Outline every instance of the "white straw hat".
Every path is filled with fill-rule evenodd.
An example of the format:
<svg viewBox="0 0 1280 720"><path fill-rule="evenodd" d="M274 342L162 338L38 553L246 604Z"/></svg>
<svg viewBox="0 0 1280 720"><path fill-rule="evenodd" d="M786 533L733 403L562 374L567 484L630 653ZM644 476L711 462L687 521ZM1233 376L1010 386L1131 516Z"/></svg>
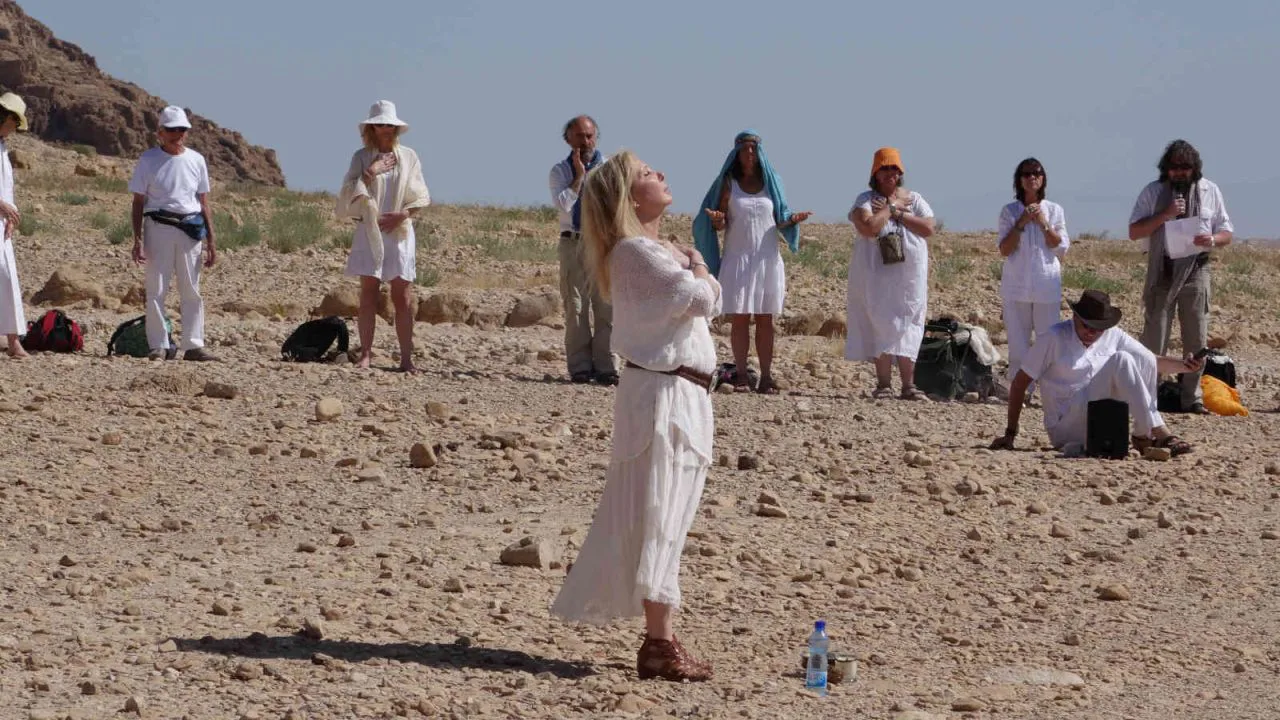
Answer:
<svg viewBox="0 0 1280 720"><path fill-rule="evenodd" d="M191 125L185 111L179 106L170 105L166 107L160 112L159 119L159 126L162 128L172 128L176 127L191 128Z"/></svg>
<svg viewBox="0 0 1280 720"><path fill-rule="evenodd" d="M28 121L26 117L26 105L24 100L16 94L11 92L7 92L0 96L0 106L9 111L14 113L18 118L18 124L17 129L25 132L28 128Z"/></svg>
<svg viewBox="0 0 1280 720"><path fill-rule="evenodd" d="M368 118L360 122L359 126L383 124L399 126L398 134L402 134L408 130L408 124L398 118L396 112L396 108L393 102L386 100L379 100L370 107Z"/></svg>

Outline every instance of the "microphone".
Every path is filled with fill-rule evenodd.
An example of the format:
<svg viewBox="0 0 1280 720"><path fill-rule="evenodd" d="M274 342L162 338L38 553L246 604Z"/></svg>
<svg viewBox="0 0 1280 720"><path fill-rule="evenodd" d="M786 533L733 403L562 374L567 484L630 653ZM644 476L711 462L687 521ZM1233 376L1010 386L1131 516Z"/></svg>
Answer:
<svg viewBox="0 0 1280 720"><path fill-rule="evenodd" d="M1179 183L1174 186L1174 201L1183 200L1183 210L1177 216L1180 220L1189 217L1189 206L1186 201L1189 188L1187 184L1183 183Z"/></svg>

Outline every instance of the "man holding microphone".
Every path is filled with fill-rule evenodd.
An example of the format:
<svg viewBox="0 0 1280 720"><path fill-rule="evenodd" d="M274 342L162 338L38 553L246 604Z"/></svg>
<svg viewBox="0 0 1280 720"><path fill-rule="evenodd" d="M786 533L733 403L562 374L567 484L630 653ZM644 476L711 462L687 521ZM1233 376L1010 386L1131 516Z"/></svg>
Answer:
<svg viewBox="0 0 1280 720"><path fill-rule="evenodd" d="M1147 270L1143 294L1145 314L1141 343L1154 354L1163 355L1167 350L1174 310L1178 313L1184 354L1197 352L1206 346L1210 296L1209 251L1231 243L1233 229L1222 194L1217 185L1203 176L1200 154L1189 142L1180 139L1169 143L1158 164L1159 177L1144 188L1137 199L1130 219L1129 236L1132 241L1149 238ZM1201 251L1186 257L1170 258L1166 244L1166 222L1198 217L1200 226L1193 243ZM1206 414L1200 382L1202 369L1182 373L1181 406L1189 412Z"/></svg>

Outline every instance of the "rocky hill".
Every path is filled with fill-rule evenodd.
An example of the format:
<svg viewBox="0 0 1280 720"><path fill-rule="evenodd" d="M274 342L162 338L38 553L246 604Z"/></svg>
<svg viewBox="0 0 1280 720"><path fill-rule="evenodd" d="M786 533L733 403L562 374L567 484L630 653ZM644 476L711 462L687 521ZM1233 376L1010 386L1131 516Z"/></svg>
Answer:
<svg viewBox="0 0 1280 720"><path fill-rule="evenodd" d="M46 140L91 146L102 155L134 157L154 144L157 111L169 103L133 84L113 78L100 70L94 58L76 45L56 38L49 28L26 14L14 0L0 0L0 90L17 92L27 101L31 131ZM212 173L222 179L282 186L286 183L274 150L249 144L240 133L220 127L205 117L189 112L194 129L190 145L206 156Z"/></svg>

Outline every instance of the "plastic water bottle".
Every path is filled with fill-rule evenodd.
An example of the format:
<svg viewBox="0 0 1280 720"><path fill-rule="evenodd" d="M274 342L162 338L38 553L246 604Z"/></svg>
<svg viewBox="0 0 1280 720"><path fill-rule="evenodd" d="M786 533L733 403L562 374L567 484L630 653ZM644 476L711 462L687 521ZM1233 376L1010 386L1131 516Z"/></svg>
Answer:
<svg viewBox="0 0 1280 720"><path fill-rule="evenodd" d="M811 690L822 696L827 696L829 639L825 631L825 620L817 620L814 625L814 630L808 639L808 648L809 652L806 673L805 685L807 690Z"/></svg>

